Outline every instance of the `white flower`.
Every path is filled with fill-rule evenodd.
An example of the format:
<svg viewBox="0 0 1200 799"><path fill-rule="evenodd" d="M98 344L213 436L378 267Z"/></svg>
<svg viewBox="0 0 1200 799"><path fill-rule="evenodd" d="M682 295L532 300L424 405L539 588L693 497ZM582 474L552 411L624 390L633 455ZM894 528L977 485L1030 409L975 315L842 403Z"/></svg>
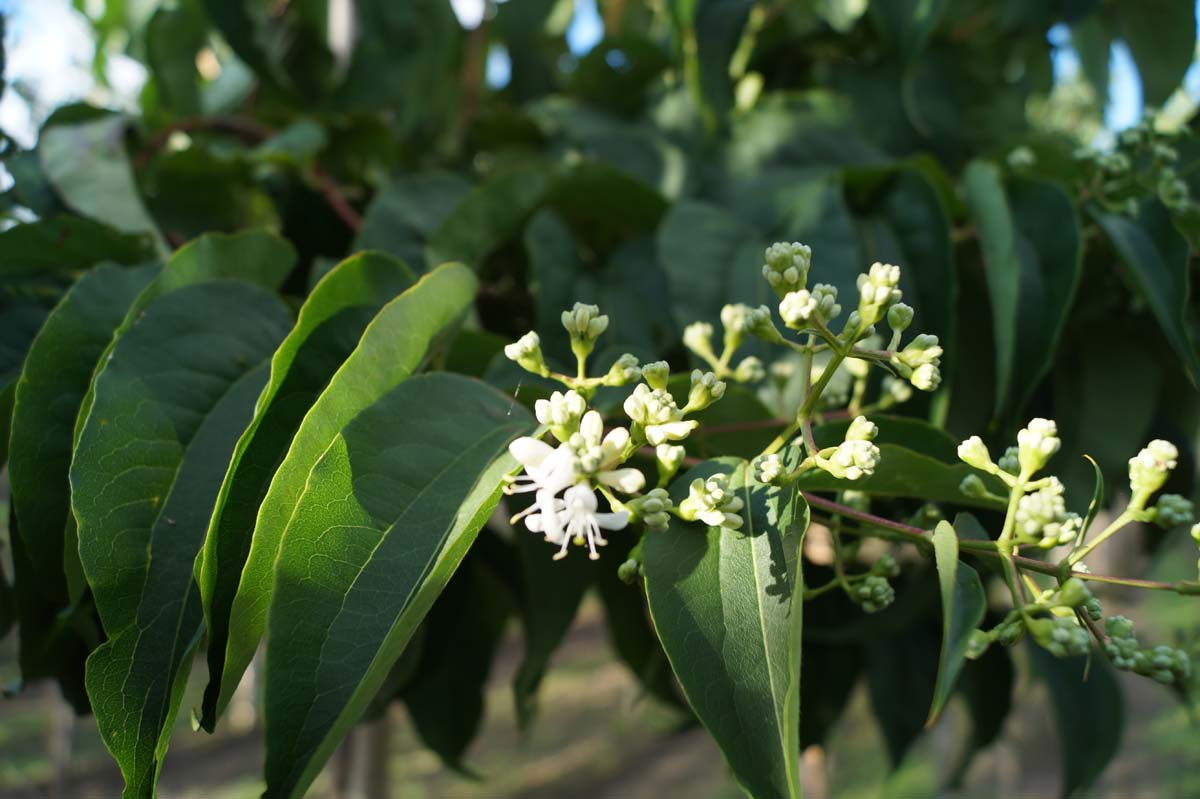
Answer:
<svg viewBox="0 0 1200 799"><path fill-rule="evenodd" d="M689 485L689 495L679 506L681 517L687 520L699 520L711 526L717 526L735 530L741 528L744 522L740 514L745 502L734 492L727 489L727 475L718 474L707 479L697 478Z"/></svg>
<svg viewBox="0 0 1200 799"><path fill-rule="evenodd" d="M560 441L565 441L579 428L580 420L587 409L586 400L574 390L570 390L565 393L554 391L549 399L540 399L535 402L535 415L539 423L547 425L555 437Z"/></svg>
<svg viewBox="0 0 1200 799"><path fill-rule="evenodd" d="M531 515L526 518L526 525L531 531L543 533L547 541L560 545L560 551L553 556L555 560L565 557L570 543L585 544L589 547L589 557L594 560L600 558L596 547L607 545L601 530L622 530L628 525L629 513L625 511L602 513L597 513L598 503L594 490L584 482L567 489L562 499L555 499L549 513L544 512Z"/></svg>
<svg viewBox="0 0 1200 799"><path fill-rule="evenodd" d="M604 435L603 422L598 412L589 410L582 418L578 432L569 439L568 444L577 459L580 473L594 477L599 482L626 493L634 493L644 486L644 477L640 471L634 468L614 468L623 461L630 437L629 431L623 427L614 428Z"/></svg>
<svg viewBox="0 0 1200 799"><path fill-rule="evenodd" d="M532 491L547 491L553 495L575 482L578 466L575 456L566 445L555 448L538 439L530 437L520 437L509 445L510 454L524 467L524 472L516 477L507 489L508 493L524 493Z"/></svg>
<svg viewBox="0 0 1200 799"><path fill-rule="evenodd" d="M678 408L671 394L662 389L652 389L644 384L639 384L631 395L625 400L624 409L630 419L644 427L646 439L652 446L657 446L668 441L684 440L698 425L697 421L682 421L683 414Z"/></svg>
<svg viewBox="0 0 1200 799"><path fill-rule="evenodd" d="M1018 446L1018 458L1022 472L1027 476L1032 475L1044 467L1051 456L1059 450L1062 441L1057 437L1057 429L1054 421L1042 418L1034 418L1017 434Z"/></svg>
<svg viewBox="0 0 1200 799"><path fill-rule="evenodd" d="M1144 508L1149 497L1164 485L1170 472L1176 468L1178 460L1178 449L1170 442L1157 438L1151 442L1129 461L1129 473L1131 490L1133 497L1130 504L1138 509Z"/></svg>

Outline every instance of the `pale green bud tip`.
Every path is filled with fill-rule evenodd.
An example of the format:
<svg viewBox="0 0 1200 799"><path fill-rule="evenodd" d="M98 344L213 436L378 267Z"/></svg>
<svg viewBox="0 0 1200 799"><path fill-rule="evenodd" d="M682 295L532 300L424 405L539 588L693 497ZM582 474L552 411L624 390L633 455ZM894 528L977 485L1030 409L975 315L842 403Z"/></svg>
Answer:
<svg viewBox="0 0 1200 799"><path fill-rule="evenodd" d="M1081 608L1092 599L1092 593L1083 580L1077 577L1071 577L1063 584L1058 593L1058 601L1063 606L1074 608Z"/></svg>
<svg viewBox="0 0 1200 799"><path fill-rule="evenodd" d="M620 356L610 369L604 380L605 384L611 386L623 386L638 379L642 374L636 357L627 353Z"/></svg>
<svg viewBox="0 0 1200 799"><path fill-rule="evenodd" d="M1009 152L1006 159L1010 168L1015 169L1019 169L1030 168L1036 164L1036 156L1030 148L1022 145L1015 148Z"/></svg>
<svg viewBox="0 0 1200 799"><path fill-rule="evenodd" d="M540 338L537 333L530 331L515 342L504 346L504 352L507 358L516 362L527 370L539 373L545 370L544 358L540 346Z"/></svg>
<svg viewBox="0 0 1200 799"><path fill-rule="evenodd" d="M669 365L664 361L658 361L642 365L641 372L642 376L651 387L655 389L666 389L669 379Z"/></svg>
<svg viewBox="0 0 1200 799"><path fill-rule="evenodd" d="M685 328L682 339L685 346L692 351L703 356L712 354L712 344L713 326L706 322L695 322Z"/></svg>
<svg viewBox="0 0 1200 799"><path fill-rule="evenodd" d="M775 291L781 296L788 292L798 290L805 285L811 264L812 253L810 248L797 242L789 243L782 242L771 245L765 252L765 263L762 269L762 274Z"/></svg>
<svg viewBox="0 0 1200 799"><path fill-rule="evenodd" d="M968 474L960 483L959 489L964 495L975 498L982 498L988 495L989 493L982 479L977 474Z"/></svg>
<svg viewBox="0 0 1200 799"><path fill-rule="evenodd" d="M1171 529L1191 524L1194 520L1193 503L1189 500L1179 495L1173 494L1165 494L1159 497L1156 507L1155 522L1164 529Z"/></svg>
<svg viewBox="0 0 1200 799"><path fill-rule="evenodd" d="M856 480L873 474L880 460L880 449L869 440L855 439L845 441L836 448L828 458L817 455L817 465L839 479Z"/></svg>
<svg viewBox="0 0 1200 799"><path fill-rule="evenodd" d="M845 441L871 441L878 435L878 427L863 416L858 416L850 424L845 435Z"/></svg>
<svg viewBox="0 0 1200 799"><path fill-rule="evenodd" d="M738 383L755 383L761 381L765 376L765 369L760 359L753 356L749 356L741 361L735 369L734 378Z"/></svg>
<svg viewBox="0 0 1200 799"><path fill-rule="evenodd" d="M1018 432L1018 459L1022 472L1030 476L1043 468L1051 457L1060 449L1061 441L1057 436L1057 428L1054 421L1042 418L1035 418L1029 422L1027 426Z"/></svg>
<svg viewBox="0 0 1200 799"><path fill-rule="evenodd" d="M720 316L721 322L727 333L743 334L749 330L748 324L750 315L754 310L749 306L744 304L728 304L721 309Z"/></svg>
<svg viewBox="0 0 1200 799"><path fill-rule="evenodd" d="M1190 533L1194 540L1200 545L1200 523L1194 523L1191 528Z"/></svg>
<svg viewBox="0 0 1200 799"><path fill-rule="evenodd" d="M1129 461L1129 475L1133 500L1130 504L1142 509L1149 496L1162 487L1171 471L1178 465L1178 449L1168 441L1158 439L1151 442Z"/></svg>
<svg viewBox="0 0 1200 799"><path fill-rule="evenodd" d="M891 398L894 403L903 403L912 398L912 388L910 384L888 375L883 378L882 384L882 388L885 395Z"/></svg>
<svg viewBox="0 0 1200 799"><path fill-rule="evenodd" d="M669 526L669 511L674 507L667 491L662 488L655 488L645 495L629 502L627 506L649 530L664 530Z"/></svg>
<svg viewBox="0 0 1200 799"><path fill-rule="evenodd" d="M895 599L895 591L885 577L874 575L869 575L860 582L853 585L850 590L851 598L862 606L863 610L868 613L879 612L892 604Z"/></svg>
<svg viewBox="0 0 1200 799"><path fill-rule="evenodd" d="M965 657L972 660L976 660L986 653L992 642L992 636L982 630L973 630L969 637L965 653Z"/></svg>
<svg viewBox="0 0 1200 799"><path fill-rule="evenodd" d="M894 360L900 364L915 369L924 365L939 365L943 349L939 344L938 336L931 334L920 334L915 337L902 351L895 356Z"/></svg>
<svg viewBox="0 0 1200 799"><path fill-rule="evenodd" d="M890 308L887 314L887 321L890 328L897 332L902 332L908 328L911 324L914 316L914 311L912 307L902 302L894 305Z"/></svg>
<svg viewBox="0 0 1200 799"><path fill-rule="evenodd" d="M770 309L765 305L760 305L759 307L751 310L747 316L746 323L748 332L769 342L776 343L782 341L782 337L772 321Z"/></svg>
<svg viewBox="0 0 1200 799"><path fill-rule="evenodd" d="M1048 618L1036 618L1028 622L1029 632L1037 643L1056 657L1078 656L1087 654L1090 644L1089 633L1070 617L1055 616Z"/></svg>
<svg viewBox="0 0 1200 799"><path fill-rule="evenodd" d="M937 364L930 363L921 365L915 369L910 377L910 381L915 388L922 391L930 392L934 391L939 387L941 380L941 375L939 367Z"/></svg>
<svg viewBox="0 0 1200 799"><path fill-rule="evenodd" d="M673 474L680 466L686 453L685 447L678 445L673 445L664 443L657 446L655 451L657 461L661 468Z"/></svg>
<svg viewBox="0 0 1200 799"><path fill-rule="evenodd" d="M626 584L630 584L634 583L641 572L641 564L637 560L630 559L625 561L618 567L617 574L619 579Z"/></svg>
<svg viewBox="0 0 1200 799"><path fill-rule="evenodd" d="M979 436L972 436L960 444L957 450L958 458L974 468L987 471L994 465L986 445Z"/></svg>
<svg viewBox="0 0 1200 799"><path fill-rule="evenodd" d="M880 576L891 578L899 577L900 571L900 567L894 557L889 553L885 553L878 558L871 568L871 573Z"/></svg>
<svg viewBox="0 0 1200 799"><path fill-rule="evenodd" d="M724 394L726 389L726 383L716 378L714 373L695 370L691 373L691 381L687 406L684 412L692 412L704 409L721 398Z"/></svg>
<svg viewBox="0 0 1200 799"><path fill-rule="evenodd" d="M609 321L608 317L600 314L598 306L585 304L576 302L571 311L563 311L561 318L562 324L573 340L593 341L601 335L607 328Z"/></svg>
<svg viewBox="0 0 1200 799"><path fill-rule="evenodd" d="M1009 446L1005 451L997 463L1000 469L1005 472L1014 476L1018 474L1020 470L1020 465L1018 457L1018 448L1014 446Z"/></svg>
<svg viewBox="0 0 1200 799"><path fill-rule="evenodd" d="M858 276L857 285L859 292L859 313L871 325L880 318L882 310L899 301L903 295L898 287L900 276L900 270L898 266L876 262L869 268L868 272Z"/></svg>

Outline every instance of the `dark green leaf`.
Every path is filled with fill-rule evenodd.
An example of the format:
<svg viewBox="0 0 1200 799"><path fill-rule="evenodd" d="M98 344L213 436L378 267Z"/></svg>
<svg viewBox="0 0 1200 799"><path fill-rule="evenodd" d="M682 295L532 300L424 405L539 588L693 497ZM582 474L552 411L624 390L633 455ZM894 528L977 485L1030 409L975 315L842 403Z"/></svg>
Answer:
<svg viewBox="0 0 1200 799"><path fill-rule="evenodd" d="M453 173L435 172L401 177L385 185L376 195L368 206L363 218L363 224L355 240L354 250L375 249L397 256L407 263L421 268L425 266L425 243L463 199L471 188L470 183Z"/></svg>
<svg viewBox="0 0 1200 799"><path fill-rule="evenodd" d="M923 48L937 25L946 6L945 0L872 0L869 5L869 13L880 35L905 61L909 60Z"/></svg>
<svg viewBox="0 0 1200 799"><path fill-rule="evenodd" d="M551 184L551 176L545 168L539 166L518 169L495 176L472 189L429 237L426 260L431 266L446 261L462 261L477 269L488 254L517 233L527 218L543 200Z"/></svg>
<svg viewBox="0 0 1200 799"><path fill-rule="evenodd" d="M1102 659L1082 657L1058 659L1040 647L1031 644L1028 649L1038 675L1044 680L1054 706L1063 760L1063 777L1062 796L1067 797L1076 795L1093 784L1108 764L1119 747L1123 726L1123 707L1120 687L1110 666Z"/></svg>
<svg viewBox="0 0 1200 799"><path fill-rule="evenodd" d="M359 343L306 414L259 507L249 551L229 613L229 635L216 710L219 716L257 649L265 629L274 583L274 567L283 537L303 492L310 472L342 428L366 408L410 376L421 366L434 342L450 330L472 302L477 284L470 270L459 264L447 264L424 276L418 283L387 304L367 327Z"/></svg>
<svg viewBox="0 0 1200 799"><path fill-rule="evenodd" d="M800 746L802 750L808 746L825 744L833 727L844 711L863 670L862 650L856 645L806 643L803 647L801 693Z"/></svg>
<svg viewBox="0 0 1200 799"><path fill-rule="evenodd" d="M80 278L49 316L31 346L15 394L11 433L12 459L9 466L14 508L20 519L31 569L46 599L65 601L64 564L64 532L70 505L69 471L77 416L98 362L136 297L157 273L157 266L131 270L102 265Z"/></svg>
<svg viewBox="0 0 1200 799"><path fill-rule="evenodd" d="M1105 12L1132 52L1142 84L1144 104L1160 107L1182 83L1185 73L1193 62L1196 40L1195 9L1187 3L1168 0L1144 0L1135 6L1120 3L1105 7Z"/></svg>
<svg viewBox="0 0 1200 799"><path fill-rule="evenodd" d="M800 550L808 519L808 507L795 489L776 489L752 483L746 462L710 461L681 477L672 493L683 493L692 478L718 472L730 475L730 488L745 500L745 527L740 531L674 522L668 531L648 535L644 546L645 584L654 623L689 703L720 746L740 785L757 799L800 796L799 753L802 586Z"/></svg>
<svg viewBox="0 0 1200 799"><path fill-rule="evenodd" d="M302 796L340 740L366 707L433 601L443 589L499 499L503 475L516 464L503 450L510 440L533 427L529 414L513 407L509 398L482 384L459 376L435 373L401 382L336 434L315 465L296 503L276 564L266 653L265 684L267 797Z"/></svg>
<svg viewBox="0 0 1200 799"><path fill-rule="evenodd" d="M296 324L272 358L270 380L258 402L254 417L237 444L213 511L199 572L199 583L208 631L208 656L210 680L205 696L201 724L211 732L223 703L219 707L227 641L230 610L251 545L251 534L260 505L273 477L306 413L358 343L360 336L383 305L412 284L413 277L403 263L379 254L365 253L351 258L335 267L316 287L300 310Z"/></svg>
<svg viewBox="0 0 1200 799"><path fill-rule="evenodd" d="M0 268L6 275L27 270L62 272L85 269L104 260L122 264L135 264L152 260L155 255L153 240L148 235L125 233L86 218L67 215L59 215L29 223L16 225L0 233Z"/></svg>
<svg viewBox="0 0 1200 799"><path fill-rule="evenodd" d="M1189 253L1187 242L1172 226L1169 213L1158 200L1149 200L1142 205L1137 219L1130 219L1091 208L1091 215L1100 226L1129 270L1143 297L1156 318L1164 335L1176 352L1193 385L1200 385L1200 359L1191 340L1185 318L1190 286L1188 265Z"/></svg>
<svg viewBox="0 0 1200 799"><path fill-rule="evenodd" d="M941 595L943 634L935 690L926 725L930 725L936 720L952 692L958 675L964 664L969 637L982 622L987 603L984 589L976 572L969 566L958 561L958 535L948 521L941 521L936 527L932 537Z"/></svg>
<svg viewBox="0 0 1200 799"><path fill-rule="evenodd" d="M146 59L154 79L155 99L160 106L171 113L179 115L195 114L201 111L200 76L196 68L197 54L208 42L208 24L203 14L194 6L185 4L175 8L159 8L150 19L145 32Z"/></svg>
<svg viewBox="0 0 1200 799"><path fill-rule="evenodd" d="M233 447L249 420L267 374L264 362L291 324L288 310L272 295L248 282L216 281L173 291L148 306L139 321L120 338L95 381L94 399L70 466L72 508L78 522L79 554L109 640L88 659L87 686L102 735L126 779L125 797L151 797L203 619L192 570Z"/></svg>
<svg viewBox="0 0 1200 799"><path fill-rule="evenodd" d="M911 620L903 629L890 631L890 635L876 635L866 641L864 650L868 685L873 710L881 729L893 769L900 765L912 744L923 732L934 694L938 662L938 644L936 628L922 616Z"/></svg>

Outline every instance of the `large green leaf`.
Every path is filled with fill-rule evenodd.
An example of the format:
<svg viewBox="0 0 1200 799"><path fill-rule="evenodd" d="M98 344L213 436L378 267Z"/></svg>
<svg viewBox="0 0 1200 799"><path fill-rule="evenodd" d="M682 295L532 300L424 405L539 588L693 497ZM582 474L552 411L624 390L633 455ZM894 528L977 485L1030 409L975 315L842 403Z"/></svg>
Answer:
<svg viewBox="0 0 1200 799"><path fill-rule="evenodd" d="M31 345L15 394L10 442L13 456L8 467L14 507L19 519L26 552L38 585L47 599L63 599L65 605L66 587L63 569L64 535L70 504L69 470L77 415L99 359L137 296L158 271L156 266L130 270L102 265L81 277L51 313Z"/></svg>
<svg viewBox="0 0 1200 799"><path fill-rule="evenodd" d="M1143 0L1136 4L1114 3L1105 7L1105 14L1128 45L1134 57L1142 85L1144 102L1148 105L1157 106L1164 104L1173 92L1181 86L1185 74L1193 62L1196 40L1195 10L1190 3L1167 0Z"/></svg>
<svg viewBox="0 0 1200 799"><path fill-rule="evenodd" d="M1142 204L1137 219L1132 219L1091 208L1091 215L1100 226L1125 264L1158 322L1164 335L1180 359L1193 385L1200 385L1200 360L1190 336L1186 319L1186 309L1190 289L1189 266L1189 250L1186 240L1174 229L1168 212L1158 200L1148 200Z"/></svg>
<svg viewBox="0 0 1200 799"><path fill-rule="evenodd" d="M446 264L423 277L418 283L387 304L367 327L359 343L306 414L276 472L258 510L250 549L229 613L229 634L215 713L219 715L257 649L265 629L274 582L274 567L281 541L304 490L310 471L344 426L421 366L435 341L456 323L473 301L477 283L470 270L459 264Z"/></svg>
<svg viewBox="0 0 1200 799"><path fill-rule="evenodd" d="M205 694L201 724L211 732L216 720L226 648L230 610L250 548L256 515L272 478L306 413L354 348L366 327L385 304L412 284L413 276L404 264L383 254L363 253L340 263L318 284L300 310L297 322L272 358L270 379L257 405L253 419L239 440L216 502L199 571L200 590L208 631L208 660L211 679Z"/></svg>
<svg viewBox="0 0 1200 799"><path fill-rule="evenodd" d="M368 206L354 244L354 250L375 249L397 256L408 264L425 269L425 242L460 203L471 187L470 183L458 175L445 172L431 172L400 177L382 187Z"/></svg>
<svg viewBox="0 0 1200 799"><path fill-rule="evenodd" d="M869 13L881 38L900 54L903 60L908 61L923 49L930 36L936 27L946 6L945 0L871 0L869 7Z"/></svg>
<svg viewBox="0 0 1200 799"><path fill-rule="evenodd" d="M734 103L733 92L734 88L730 73L730 64L753 6L752 0L673 0L667 4L675 32L677 49L681 52L685 77L695 100L705 111L711 127L717 126Z"/></svg>
<svg viewBox="0 0 1200 799"><path fill-rule="evenodd" d="M101 733L126 779L125 797L151 797L203 618L192 570L233 447L249 420L267 374L264 362L289 327L290 314L280 301L260 287L238 281L212 281L172 292L148 306L139 321L120 339L96 379L94 400L81 434L70 469L72 506L77 520L80 557L108 639L88 660L87 686Z"/></svg>
<svg viewBox="0 0 1200 799"><path fill-rule="evenodd" d="M101 261L109 261L121 264L135 264L153 259L155 255L153 239L147 235L125 233L87 218L63 214L29 223L16 225L0 233L0 270L4 275L31 270L62 272L87 268Z"/></svg>
<svg viewBox="0 0 1200 799"><path fill-rule="evenodd" d="M1079 281L1083 249L1077 213L1069 195L1052 183L1029 180L1013 180L1007 187L1001 183L998 170L988 163L972 162L964 175L967 198L980 235L991 302L997 365L997 391L994 413L999 414L1007 409L1020 410L1049 369Z"/></svg>
<svg viewBox="0 0 1200 799"><path fill-rule="evenodd" d="M118 115L107 115L73 124L54 124L42 131L38 150L42 166L55 189L67 205L82 214L129 233L147 234L153 237L161 251L167 249L156 226L142 202L124 146L125 120Z"/></svg>
<svg viewBox="0 0 1200 799"><path fill-rule="evenodd" d="M1123 708L1121 690L1112 669L1104 659L1081 657L1058 659L1042 648L1031 644L1028 648L1037 673L1045 683L1052 700L1058 725L1063 764L1062 796L1075 796L1093 784L1118 750L1123 728Z"/></svg>
<svg viewBox="0 0 1200 799"><path fill-rule="evenodd" d="M333 439L309 475L289 523L276 565L267 641L265 675L267 797L301 797L329 755L372 698L433 601L442 590L499 499L503 475L516 465L503 449L515 437L533 428L532 419L506 396L469 378L435 373L402 382L350 422Z"/></svg>
<svg viewBox="0 0 1200 799"><path fill-rule="evenodd" d="M958 536L948 521L942 520L935 529L932 538L941 596L943 632L937 676L932 703L926 725L931 725L937 718L950 696L965 661L969 637L982 621L986 608L986 595L977 573L969 566L958 561Z"/></svg>
<svg viewBox="0 0 1200 799"><path fill-rule="evenodd" d="M739 783L756 799L799 796L800 666L803 592L799 549L808 524L807 504L795 489L776 489L753 483L745 461L709 461L685 474L672 489L675 494L685 493L692 478L719 473L729 474L730 488L745 500L744 529L706 528L703 524L674 522L668 531L649 534L644 545L645 584L654 624L688 701L721 748Z"/></svg>
<svg viewBox="0 0 1200 799"><path fill-rule="evenodd" d="M461 261L478 269L484 258L505 241L516 234L526 219L543 200L551 184L551 173L544 166L535 166L517 169L494 176L471 190L428 238L427 261L432 264L455 260Z"/></svg>

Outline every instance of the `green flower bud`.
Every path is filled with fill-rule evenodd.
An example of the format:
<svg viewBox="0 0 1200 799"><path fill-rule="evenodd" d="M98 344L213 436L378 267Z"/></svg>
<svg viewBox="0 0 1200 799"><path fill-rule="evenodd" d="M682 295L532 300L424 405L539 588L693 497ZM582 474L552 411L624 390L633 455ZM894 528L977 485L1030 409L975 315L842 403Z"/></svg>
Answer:
<svg viewBox="0 0 1200 799"><path fill-rule="evenodd" d="M1111 639L1130 639L1136 641L1135 636L1134 625L1132 621L1126 617L1119 615L1107 617L1105 624L1106 634Z"/></svg>
<svg viewBox="0 0 1200 799"><path fill-rule="evenodd" d="M683 410L684 414L693 413L704 409L720 399L724 395L726 388L726 383L716 378L715 374L711 372L703 372L697 369L691 373L691 382L687 404Z"/></svg>
<svg viewBox="0 0 1200 799"><path fill-rule="evenodd" d="M859 303L858 310L862 324L870 326L880 321L890 307L901 299L902 293L898 287L900 276L900 270L898 266L875 262L867 273L858 275L857 284L859 292Z"/></svg>
<svg viewBox="0 0 1200 799"><path fill-rule="evenodd" d="M781 242L771 245L765 252L765 263L762 269L762 274L780 298L788 293L804 288L811 264L812 254L808 246L796 242L790 243Z"/></svg>
<svg viewBox="0 0 1200 799"><path fill-rule="evenodd" d="M1061 616L1054 616L1047 618L1040 618L1029 620L1028 627L1031 635L1038 644L1055 656L1060 658L1087 654L1090 644L1088 632L1074 621L1073 617Z"/></svg>
<svg viewBox="0 0 1200 799"><path fill-rule="evenodd" d="M1019 642L1025 635L1026 629L1022 620L1019 617L1011 621L1005 621L996 626L994 632L996 640L1005 646L1012 646Z"/></svg>
<svg viewBox="0 0 1200 799"><path fill-rule="evenodd" d="M872 441L878 434L878 427L872 422L862 416L857 416L851 423L847 429L844 439L846 441Z"/></svg>
<svg viewBox="0 0 1200 799"><path fill-rule="evenodd" d="M914 369L927 364L939 365L943 349L939 344L939 340L936 335L928 334L920 334L913 339L903 350L894 356L894 361Z"/></svg>
<svg viewBox="0 0 1200 799"><path fill-rule="evenodd" d="M900 572L900 567L894 557L889 553L885 553L878 558L871 568L871 573L880 576L888 578L894 578L899 576Z"/></svg>
<svg viewBox="0 0 1200 799"><path fill-rule="evenodd" d="M637 380L641 374L636 356L627 353L620 356L614 363L603 379L604 385L616 387L622 386Z"/></svg>
<svg viewBox="0 0 1200 799"><path fill-rule="evenodd" d="M740 529L744 523L740 513L744 506L744 502L736 493L728 489L726 475L718 474L707 479L697 478L690 484L688 497L679 505L680 517L691 522L697 520L714 527L722 527L733 530Z"/></svg>
<svg viewBox="0 0 1200 799"><path fill-rule="evenodd" d="M914 369L910 377L910 381L915 388L922 391L931 392L937 389L940 384L941 376L939 365L935 363L928 363L920 366Z"/></svg>
<svg viewBox="0 0 1200 799"><path fill-rule="evenodd" d="M1103 616L1103 608L1099 599L1093 596L1086 601L1082 607L1092 621L1099 621Z"/></svg>
<svg viewBox="0 0 1200 799"><path fill-rule="evenodd" d="M760 382L765 376L765 369L760 359L754 356L750 356L743 359L736 367L733 378L737 382L746 384Z"/></svg>
<svg viewBox="0 0 1200 799"><path fill-rule="evenodd" d="M855 439L845 441L837 447L817 453L816 462L819 467L840 479L855 480L872 475L880 460L880 450L875 444L868 440Z"/></svg>
<svg viewBox="0 0 1200 799"><path fill-rule="evenodd" d="M1192 525L1190 532L1191 535L1198 545L1200 542L1200 522Z"/></svg>
<svg viewBox="0 0 1200 799"><path fill-rule="evenodd" d="M677 473L686 454L686 449L682 446L663 443L657 446L655 450L656 456L656 461L660 482L664 483L669 480Z"/></svg>
<svg viewBox="0 0 1200 799"><path fill-rule="evenodd" d="M1000 470L1014 476L1018 475L1020 471L1019 452L1018 448L1014 446L1009 446L997 462L997 464Z"/></svg>
<svg viewBox="0 0 1200 799"><path fill-rule="evenodd" d="M979 436L972 436L960 444L957 450L958 458L974 468L990 472L995 468L987 446Z"/></svg>
<svg viewBox="0 0 1200 799"><path fill-rule="evenodd" d="M515 342L504 346L505 355L526 370L541 376L547 376L549 371L544 361L544 357L540 347L540 338L537 333L530 331Z"/></svg>
<svg viewBox="0 0 1200 799"><path fill-rule="evenodd" d="M629 501L626 505L635 520L641 521L649 531L661 531L667 529L670 519L670 514L673 504L667 491L662 488L655 488L645 495Z"/></svg>
<svg viewBox="0 0 1200 799"><path fill-rule="evenodd" d="M895 593L893 588L885 578L875 575L870 575L852 586L850 595L851 599L860 604L863 610L868 613L879 612L892 604L895 599Z"/></svg>
<svg viewBox="0 0 1200 799"><path fill-rule="evenodd" d="M564 393L554 391L549 399L540 399L535 402L535 415L539 423L548 426L553 436L561 442L565 442L580 429L580 423L587 410L586 400L573 389Z"/></svg>
<svg viewBox="0 0 1200 799"><path fill-rule="evenodd" d="M1128 172L1131 167L1130 159L1124 154L1119 152L1100 154L1096 159L1097 165L1104 171L1113 175L1118 175Z"/></svg>
<svg viewBox="0 0 1200 799"><path fill-rule="evenodd" d="M728 304L721 309L720 316L724 331L723 345L727 351L732 352L738 349L744 340L745 336L748 332L748 318L753 310L750 306L743 304Z"/></svg>
<svg viewBox="0 0 1200 799"><path fill-rule="evenodd" d="M1163 486L1170 472L1177 466L1178 449L1168 441L1158 439L1151 442L1129 461L1129 473L1132 498L1128 506L1134 510L1141 510L1145 508L1150 496Z"/></svg>
<svg viewBox="0 0 1200 799"><path fill-rule="evenodd" d="M641 369L641 374L643 378L650 387L654 389L666 390L670 375L669 365L664 361L658 361L643 365Z"/></svg>
<svg viewBox="0 0 1200 799"><path fill-rule="evenodd" d="M1018 455L1021 471L1027 478L1040 471L1061 446L1061 441L1057 436L1056 424L1051 420L1036 417L1024 428L1018 432Z"/></svg>
<svg viewBox="0 0 1200 799"><path fill-rule="evenodd" d="M1193 504L1190 500L1175 494L1164 494L1159 497L1155 510L1155 522L1164 529L1170 529L1190 524L1194 521Z"/></svg>
<svg viewBox="0 0 1200 799"><path fill-rule="evenodd" d="M975 660L981 657L985 653L992 643L993 637L982 630L973 630L968 640L965 655L969 660Z"/></svg>
<svg viewBox="0 0 1200 799"><path fill-rule="evenodd" d="M1019 499L1014 517L1015 523L1014 530L1017 540L1026 543L1038 543L1045 538L1058 539L1061 535L1061 526L1070 520L1066 511L1063 485L1057 478L1051 477L1046 485L1034 492L1026 494ZM1074 528L1070 536L1074 537Z"/></svg>
<svg viewBox="0 0 1200 799"><path fill-rule="evenodd" d="M561 316L562 324L572 339L593 341L606 331L608 324L608 317L600 314L598 306L576 302L570 311L564 311Z"/></svg>
<svg viewBox="0 0 1200 799"><path fill-rule="evenodd" d="M626 584L633 584L637 579L640 573L641 565L637 560L631 559L625 561L618 567L617 574L619 579Z"/></svg>
<svg viewBox="0 0 1200 799"><path fill-rule="evenodd" d="M963 478L959 487L960 492L969 497L978 498L988 497L990 493L983 481L978 475L970 474Z"/></svg>
<svg viewBox="0 0 1200 799"><path fill-rule="evenodd" d="M759 307L751 310L746 316L746 329L751 334L770 343L781 343L783 339L782 335L773 323L770 310L766 305L760 305Z"/></svg>
<svg viewBox="0 0 1200 799"><path fill-rule="evenodd" d="M912 388L910 384L888 375L883 378L881 386L884 397L889 398L893 404L899 404L908 401L912 396Z"/></svg>
<svg viewBox="0 0 1200 799"><path fill-rule="evenodd" d="M706 322L695 322L686 327L683 334L682 341L687 348L705 360L710 361L717 360L712 348L713 326Z"/></svg>
<svg viewBox="0 0 1200 799"><path fill-rule="evenodd" d="M1036 157L1033 151L1027 146L1018 146L1009 152L1006 158L1007 163L1010 168L1014 170L1019 170L1031 168L1036 164Z"/></svg>
<svg viewBox="0 0 1200 799"><path fill-rule="evenodd" d="M1077 577L1072 577L1063 583L1058 592L1058 601L1061 606L1073 608L1081 608L1094 597L1084 581Z"/></svg>
<svg viewBox="0 0 1200 799"><path fill-rule="evenodd" d="M898 333L905 331L911 325L914 314L913 307L901 302L895 304L888 310L886 318L889 326L892 330Z"/></svg>

